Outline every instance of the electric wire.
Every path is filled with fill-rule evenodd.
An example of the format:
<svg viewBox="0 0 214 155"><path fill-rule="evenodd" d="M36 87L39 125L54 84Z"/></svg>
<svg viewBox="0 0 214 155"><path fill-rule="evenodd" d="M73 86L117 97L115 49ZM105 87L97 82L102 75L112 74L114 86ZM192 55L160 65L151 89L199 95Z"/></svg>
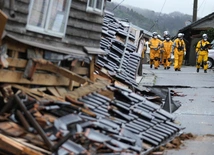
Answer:
<svg viewBox="0 0 214 155"><path fill-rule="evenodd" d="M199 5L197 12L198 12L205 1L206 0L202 0L204 1Z"/></svg>
<svg viewBox="0 0 214 155"><path fill-rule="evenodd" d="M160 16L164 7L166 3L166 0L165 0L162 6L161 11L160 11L158 16L154 23L150 28L149 31L151 31L154 26L158 23L159 19Z"/></svg>
<svg viewBox="0 0 214 155"><path fill-rule="evenodd" d="M125 1L123 0L119 3L119 4L114 7L112 11L113 11Z"/></svg>
<svg viewBox="0 0 214 155"><path fill-rule="evenodd" d="M199 9L200 11L200 12L202 15L205 7L205 3L204 2L206 1L204 0L203 1L198 8L197 12L199 15ZM202 4L203 6L203 10L201 10ZM204 3L204 6L203 4Z"/></svg>

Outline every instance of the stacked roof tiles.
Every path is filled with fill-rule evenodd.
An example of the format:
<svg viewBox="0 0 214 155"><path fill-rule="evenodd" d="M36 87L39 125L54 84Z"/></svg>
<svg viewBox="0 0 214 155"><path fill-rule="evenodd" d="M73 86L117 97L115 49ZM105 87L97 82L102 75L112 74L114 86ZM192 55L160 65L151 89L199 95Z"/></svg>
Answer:
<svg viewBox="0 0 214 155"><path fill-rule="evenodd" d="M133 85L135 87L137 87L135 80L140 60L140 56L136 51L136 47L134 44L135 36L129 32L130 23L126 21L120 20L114 17L114 14L110 12L106 11L105 13L102 31L102 38L100 44L101 49L102 49L107 52L105 56L98 56L97 65L103 67L112 72L114 72L117 74L116 77L117 78L125 83ZM130 41L129 40L134 40L132 41L134 42Z"/></svg>
<svg viewBox="0 0 214 155"><path fill-rule="evenodd" d="M93 117L84 113L80 112L76 109L67 105L62 106L58 109L48 111L60 118L54 122L56 130L64 130L65 135L70 132L77 133L84 133L85 142L79 143L74 137L73 142L67 140L59 150L65 152L66 149L73 151L74 143L80 151L75 153L80 154L83 150L87 148L90 143L95 143L98 145L93 148L96 154L117 154L127 153L132 154L147 154L156 148L164 144L180 133L181 127L173 123L174 117L173 115L165 111L159 106L147 100L143 97L131 91L132 90L112 86L108 86L106 89L114 93L113 100L97 92L91 93L78 99L79 103L84 103L87 108L97 116ZM109 151L99 151L99 146L100 147ZM143 143L151 147L144 147Z"/></svg>

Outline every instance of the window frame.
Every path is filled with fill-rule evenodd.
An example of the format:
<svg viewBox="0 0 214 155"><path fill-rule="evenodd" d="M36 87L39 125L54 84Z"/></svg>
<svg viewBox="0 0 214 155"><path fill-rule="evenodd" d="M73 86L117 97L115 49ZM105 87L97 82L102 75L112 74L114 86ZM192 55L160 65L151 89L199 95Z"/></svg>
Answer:
<svg viewBox="0 0 214 155"><path fill-rule="evenodd" d="M86 11L89 12L102 15L104 10L104 4L105 0L101 0L102 2L102 4L101 9L97 9L96 6L96 5L99 0L88 0L87 2L87 6ZM90 1L94 1L94 6L93 7L89 6L90 2Z"/></svg>
<svg viewBox="0 0 214 155"><path fill-rule="evenodd" d="M42 28L35 26L29 24L30 19L31 17L32 9L34 2L34 0L31 0L30 3L29 8L29 12L27 22L26 28L27 30L43 34L51 36L59 37L61 38L65 36L68 20L69 18L70 8L72 0L68 0L68 6L67 10L65 14L65 22L64 31L62 32L57 32L50 30L48 30L49 22L50 24L51 11L52 11L51 9L53 5L53 1L55 0L51 0L49 1L49 5L48 7L45 11L46 17L45 17L47 22L46 23L44 27L45 28Z"/></svg>

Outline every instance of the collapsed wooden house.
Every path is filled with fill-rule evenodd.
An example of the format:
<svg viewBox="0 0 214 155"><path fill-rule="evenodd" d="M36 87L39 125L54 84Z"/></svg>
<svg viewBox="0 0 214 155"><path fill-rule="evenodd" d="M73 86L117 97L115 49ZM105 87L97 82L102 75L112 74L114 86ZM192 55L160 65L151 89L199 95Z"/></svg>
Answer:
<svg viewBox="0 0 214 155"><path fill-rule="evenodd" d="M51 1L39 0L13 0L7 1L1 0L1 22L0 26L1 50L0 54L1 58L1 63L2 68L10 68L6 70L0 69L0 82L4 82L22 84L62 86L70 86L70 90L75 85L74 81L81 84L85 82L78 82L82 79L79 75L83 75L93 81L94 64L95 58L98 54L104 54L104 51L100 49L100 44L103 19L102 15L105 6L106 0L97 1L95 0L49 0ZM63 75L67 74L65 79L59 76L61 75L49 74L35 73L35 69L41 69L61 74L64 71ZM49 61L53 64L48 66L40 63L39 59L44 59ZM63 67L59 69L56 65ZM70 71L69 74L64 73ZM65 68L67 70L61 71Z"/></svg>

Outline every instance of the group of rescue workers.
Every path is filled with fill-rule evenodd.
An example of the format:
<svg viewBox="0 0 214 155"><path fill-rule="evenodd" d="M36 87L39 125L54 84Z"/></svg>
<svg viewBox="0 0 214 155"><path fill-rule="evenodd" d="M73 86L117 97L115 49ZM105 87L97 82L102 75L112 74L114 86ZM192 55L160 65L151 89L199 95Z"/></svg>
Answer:
<svg viewBox="0 0 214 155"><path fill-rule="evenodd" d="M141 48L142 53L142 57L144 58L144 54L146 50L150 52L146 52L147 59L149 64L152 69L154 64L154 69L158 69L161 65L163 65L165 70L170 69L171 63L171 56L174 55L174 70L177 71L181 71L181 69L184 57L186 54L186 45L183 39L184 34L182 33L178 33L177 37L173 42L171 39L170 35L168 31L164 31L163 39L159 36L157 32L153 32L152 35L151 39L149 41L145 42L145 38L143 41L144 41L144 45L142 45L146 48ZM196 70L198 73L200 68L203 64L204 73L207 73L208 66L207 62L208 58L208 49L210 48L210 44L207 40L208 38L207 34L203 34L201 40L197 43L195 51L196 51L197 55L197 59L196 66L197 70ZM142 40L141 38L141 42L142 44ZM142 71L142 68L138 68L141 69Z"/></svg>

